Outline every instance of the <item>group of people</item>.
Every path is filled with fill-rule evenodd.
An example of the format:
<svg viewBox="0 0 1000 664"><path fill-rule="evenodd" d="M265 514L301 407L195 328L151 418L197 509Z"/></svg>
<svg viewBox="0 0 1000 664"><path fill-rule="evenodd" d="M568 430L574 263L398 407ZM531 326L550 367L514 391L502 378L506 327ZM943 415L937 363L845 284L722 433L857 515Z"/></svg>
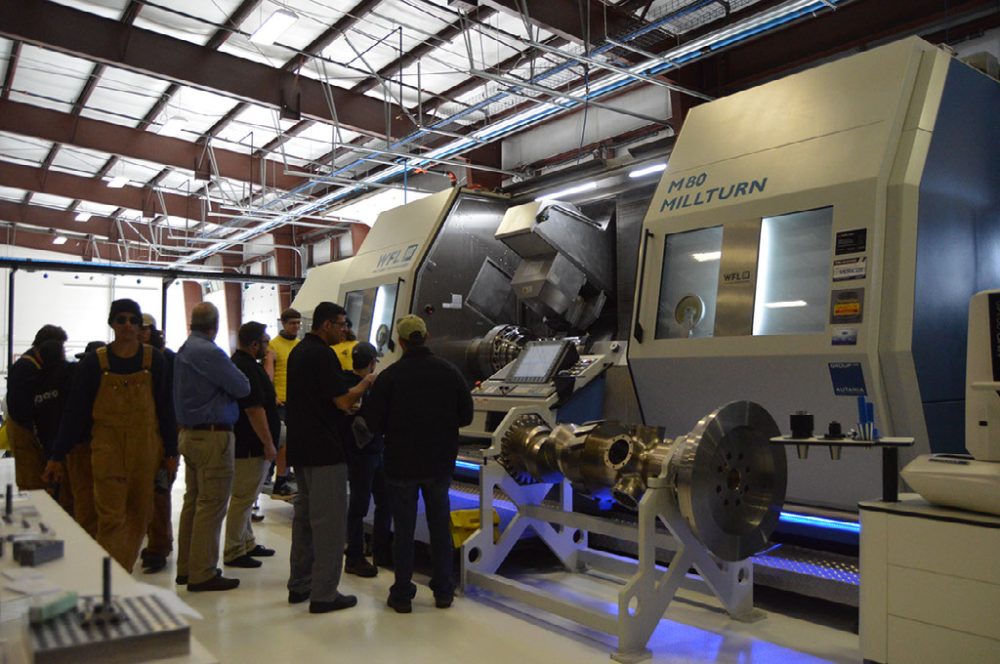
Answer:
<svg viewBox="0 0 1000 664"><path fill-rule="evenodd" d="M427 326L419 316L407 315L395 322L402 359L375 376L380 351L367 342L353 340L344 307L322 301L313 312L311 329L299 340L302 316L292 308L282 312L280 334L270 340L264 324L252 321L239 327L237 350L230 356L213 342L219 328L219 312L210 302L197 304L190 313L190 336L175 354L166 347L153 319L130 298L112 302L108 319L114 338L108 345L93 341L75 364L65 361L66 331L46 324L9 372L6 421L20 489L47 489L120 564L131 572L140 558L145 572L162 571L173 548L170 494L182 455L186 485L177 536L176 582L193 592L230 590L240 584L219 569L220 551L224 567L255 568L276 552L256 542L252 526L254 506L275 465L274 497L295 496L288 601L293 604L309 601L310 613L323 613L355 606L357 599L338 590L342 572L374 578L380 566L393 566L395 574L387 604L398 612L410 612L416 589L412 582L418 495L423 494L433 557L432 589L436 607L447 608L454 598L448 491L458 447L458 429L472 421L472 401L466 382L457 368L429 351ZM376 504L372 541L373 563L365 557L364 523L373 496Z"/></svg>

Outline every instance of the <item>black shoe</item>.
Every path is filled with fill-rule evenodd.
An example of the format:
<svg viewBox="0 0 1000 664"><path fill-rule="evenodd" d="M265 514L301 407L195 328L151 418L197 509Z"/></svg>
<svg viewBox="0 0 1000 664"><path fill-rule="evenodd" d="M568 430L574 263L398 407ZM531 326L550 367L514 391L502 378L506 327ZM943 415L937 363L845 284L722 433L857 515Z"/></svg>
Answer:
<svg viewBox="0 0 1000 664"><path fill-rule="evenodd" d="M166 556L155 554L146 554L142 560L143 574L151 574L156 573L165 569L167 562Z"/></svg>
<svg viewBox="0 0 1000 664"><path fill-rule="evenodd" d="M301 592L289 591L288 598L288 604L297 604L302 603L309 600L310 596L310 592Z"/></svg>
<svg viewBox="0 0 1000 664"><path fill-rule="evenodd" d="M357 598L353 595L340 595L336 600L325 602L310 602L309 613L318 614L345 609L353 607L357 604Z"/></svg>
<svg viewBox="0 0 1000 664"><path fill-rule="evenodd" d="M435 596L435 607L439 609L446 609L451 607L454 599L454 595L450 595L446 596Z"/></svg>
<svg viewBox="0 0 1000 664"><path fill-rule="evenodd" d="M387 601L387 605L398 613L412 613L412 601L409 599L395 599L390 595Z"/></svg>
<svg viewBox="0 0 1000 664"><path fill-rule="evenodd" d="M275 555L275 550L263 546L258 544L255 548L249 551L246 555L254 557L270 557Z"/></svg>
<svg viewBox="0 0 1000 664"><path fill-rule="evenodd" d="M175 579L175 583L178 585L188 585L188 575L178 575ZM222 571L219 567L215 571L217 576L221 575Z"/></svg>
<svg viewBox="0 0 1000 664"><path fill-rule="evenodd" d="M297 490L290 483L286 482L276 482L271 494L272 499L288 501L293 500L297 493Z"/></svg>
<svg viewBox="0 0 1000 664"><path fill-rule="evenodd" d="M233 578L227 578L219 574L207 581L195 584L187 584L188 591L193 592L226 591L237 588L240 584L240 580Z"/></svg>
<svg viewBox="0 0 1000 664"><path fill-rule="evenodd" d="M392 569L393 563L391 555L381 556L376 554L373 558L374 565L388 569Z"/></svg>
<svg viewBox="0 0 1000 664"><path fill-rule="evenodd" d="M256 514L256 513L251 515L251 520L253 523L257 523L261 522L265 519L265 515L261 514Z"/></svg>
<svg viewBox="0 0 1000 664"><path fill-rule="evenodd" d="M262 562L247 554L244 555L229 561L224 562L224 565L229 567L246 568L258 568L262 566Z"/></svg>
<svg viewBox="0 0 1000 664"><path fill-rule="evenodd" d="M352 574L364 578L371 578L377 576L378 571L377 567L364 558L359 559L361 560L345 563L345 573Z"/></svg>

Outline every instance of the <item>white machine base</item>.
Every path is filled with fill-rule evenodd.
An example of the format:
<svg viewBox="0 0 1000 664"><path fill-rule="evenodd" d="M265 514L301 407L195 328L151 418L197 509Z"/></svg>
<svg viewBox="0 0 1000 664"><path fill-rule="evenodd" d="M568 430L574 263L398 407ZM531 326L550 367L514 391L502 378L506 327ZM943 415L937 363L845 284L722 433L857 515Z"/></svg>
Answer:
<svg viewBox="0 0 1000 664"><path fill-rule="evenodd" d="M862 656L866 662L1000 662L1000 620L996 620L1000 599L1000 567L995 559L1000 547L1000 517L959 511L931 505L914 494L903 494L899 503L875 501L859 503L863 534L861 538L860 637Z"/></svg>
<svg viewBox="0 0 1000 664"><path fill-rule="evenodd" d="M981 461L949 455L921 455L906 466L901 472L903 479L928 502L939 505L978 512L1000 515L1000 462Z"/></svg>

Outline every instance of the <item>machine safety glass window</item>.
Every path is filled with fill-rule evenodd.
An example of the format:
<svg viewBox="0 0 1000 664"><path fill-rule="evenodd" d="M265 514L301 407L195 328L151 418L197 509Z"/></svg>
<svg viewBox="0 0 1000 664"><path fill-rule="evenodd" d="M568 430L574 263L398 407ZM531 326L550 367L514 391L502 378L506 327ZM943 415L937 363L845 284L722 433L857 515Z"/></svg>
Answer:
<svg viewBox="0 0 1000 664"><path fill-rule="evenodd" d="M385 284L378 287L375 294L372 321L367 340L382 352L391 336L398 288L398 281L391 284Z"/></svg>
<svg viewBox="0 0 1000 664"><path fill-rule="evenodd" d="M829 284L831 266L833 211L832 206L818 209L762 218L758 259L758 276L754 306L753 331L754 336L815 333L826 331L830 291Z"/></svg>
<svg viewBox="0 0 1000 664"><path fill-rule="evenodd" d="M657 339L668 338L672 339L704 337L712 337L715 324L716 306L723 233L723 226L715 226L666 236L655 335Z"/></svg>

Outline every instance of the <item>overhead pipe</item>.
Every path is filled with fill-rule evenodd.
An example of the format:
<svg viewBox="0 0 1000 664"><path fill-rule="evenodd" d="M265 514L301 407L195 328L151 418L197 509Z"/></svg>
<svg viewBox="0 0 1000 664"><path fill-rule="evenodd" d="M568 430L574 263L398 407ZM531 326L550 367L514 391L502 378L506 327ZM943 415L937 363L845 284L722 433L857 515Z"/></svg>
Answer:
<svg viewBox="0 0 1000 664"><path fill-rule="evenodd" d="M398 165L352 185L303 204L296 209L258 227L246 229L234 236L185 258L180 262L188 262L207 257L219 249L241 242L281 224L300 213L314 213L372 183L399 176L411 168L420 168L438 158L449 157L479 146L483 142L493 141L568 109L632 84L636 79L629 80L630 74L616 74L586 95L584 100L571 105L567 109L551 108L524 112L512 118L507 118L475 132L469 137L438 148L414 160L413 164ZM646 76L652 76L703 57L743 40L777 28L791 21L835 6L845 0L797 0L722 29L684 46L677 47L659 56L658 61L643 63L630 69ZM433 124L432 128L444 127L472 113L477 112L509 96L508 92L499 92ZM668 14L615 41L629 42L677 18L674 14ZM286 196L313 190L324 183L323 177L267 202L262 208L269 208ZM574 62L566 61L534 76L527 82L537 83L571 67ZM419 130L386 146L389 151L406 145L428 134L428 130ZM366 159L362 158L332 171L324 177L334 177L365 163ZM590 57L612 50L617 45L608 42L591 50Z"/></svg>

